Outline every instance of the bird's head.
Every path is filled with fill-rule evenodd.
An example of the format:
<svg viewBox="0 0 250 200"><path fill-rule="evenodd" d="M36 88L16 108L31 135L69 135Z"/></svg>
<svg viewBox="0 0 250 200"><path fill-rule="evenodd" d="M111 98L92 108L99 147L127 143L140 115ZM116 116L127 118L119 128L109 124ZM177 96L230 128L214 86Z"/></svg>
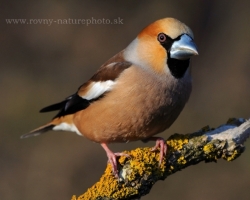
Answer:
<svg viewBox="0 0 250 200"><path fill-rule="evenodd" d="M194 55L198 55L197 48L193 40L194 36L190 28L183 23L173 18L165 18L156 21L143 29L136 38L125 50L125 58L130 61L138 65L151 68L156 72L161 73L165 73L167 68L169 68L171 72L176 78L180 78L184 75L187 68L188 68L190 57Z"/></svg>

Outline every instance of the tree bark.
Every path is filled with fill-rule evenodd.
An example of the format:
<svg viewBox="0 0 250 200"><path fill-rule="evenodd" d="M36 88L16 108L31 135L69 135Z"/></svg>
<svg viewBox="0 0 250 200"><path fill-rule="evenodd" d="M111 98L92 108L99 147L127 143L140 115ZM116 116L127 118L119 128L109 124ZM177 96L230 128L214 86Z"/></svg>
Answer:
<svg viewBox="0 0 250 200"><path fill-rule="evenodd" d="M159 152L152 152L150 148L140 148L130 151L123 152L132 156L130 158L122 157L119 160L119 180L113 176L110 164L109 163L99 182L96 183L83 194L78 197L74 195L71 200L111 200L118 199L123 200L140 199L140 197L149 193L153 185L159 180L164 180L169 176L189 166L200 163L201 161L210 162L215 162L219 159L222 158L228 161L232 161L238 157L243 153L245 148L243 144L250 134L250 121L240 118L239 119L231 118L224 124L215 129L207 126L196 132L184 135L182 134L175 134L169 137L167 141L168 151L163 163L159 167Z"/></svg>

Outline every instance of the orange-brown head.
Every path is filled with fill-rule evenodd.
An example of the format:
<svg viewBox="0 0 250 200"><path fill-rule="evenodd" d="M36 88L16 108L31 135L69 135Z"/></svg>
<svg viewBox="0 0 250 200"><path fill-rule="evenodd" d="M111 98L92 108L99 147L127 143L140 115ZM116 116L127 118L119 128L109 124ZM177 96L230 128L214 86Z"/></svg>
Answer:
<svg viewBox="0 0 250 200"><path fill-rule="evenodd" d="M194 55L198 55L197 49L195 44L193 41L194 36L190 28L180 21L173 18L165 18L156 21L146 27L141 31L137 37L125 50L125 59L140 66L152 68L155 72L162 73L166 73L166 68L168 64L168 58L172 59L181 60L189 60L190 57Z"/></svg>

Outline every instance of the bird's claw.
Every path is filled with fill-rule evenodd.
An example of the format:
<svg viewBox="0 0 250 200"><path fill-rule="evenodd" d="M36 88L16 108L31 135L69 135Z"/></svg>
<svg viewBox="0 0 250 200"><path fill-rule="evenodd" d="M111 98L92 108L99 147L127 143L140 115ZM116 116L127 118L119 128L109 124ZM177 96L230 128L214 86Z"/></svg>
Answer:
<svg viewBox="0 0 250 200"><path fill-rule="evenodd" d="M160 153L159 166L160 166L163 160L163 157L166 155L167 151L167 147L166 143L164 139L159 137L153 137L152 140L156 140L156 144L155 145L151 150L152 151L156 151L159 147L160 149Z"/></svg>
<svg viewBox="0 0 250 200"><path fill-rule="evenodd" d="M130 157L130 155L123 153L119 153L121 152L114 153L110 151L111 152L107 152L108 162L111 164L112 170L113 173L116 178L119 178L118 174L118 170L117 157L125 156L126 157Z"/></svg>

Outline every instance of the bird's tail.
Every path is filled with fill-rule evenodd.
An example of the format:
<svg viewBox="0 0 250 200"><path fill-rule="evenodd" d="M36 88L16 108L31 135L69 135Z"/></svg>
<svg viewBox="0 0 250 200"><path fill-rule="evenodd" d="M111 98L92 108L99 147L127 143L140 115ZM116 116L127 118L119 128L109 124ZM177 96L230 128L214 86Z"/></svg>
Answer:
<svg viewBox="0 0 250 200"><path fill-rule="evenodd" d="M37 136L51 130L53 130L53 128L57 125L55 125L51 123L47 124L31 131L30 132L25 134L21 136L21 139L27 138L33 136Z"/></svg>
<svg viewBox="0 0 250 200"><path fill-rule="evenodd" d="M26 138L33 136L37 136L44 133L52 130L57 131L69 131L78 133L78 131L76 127L74 126L73 119L73 115L65 115L65 116L54 118L51 122L36 129L35 129L28 133L21 136L21 139Z"/></svg>

